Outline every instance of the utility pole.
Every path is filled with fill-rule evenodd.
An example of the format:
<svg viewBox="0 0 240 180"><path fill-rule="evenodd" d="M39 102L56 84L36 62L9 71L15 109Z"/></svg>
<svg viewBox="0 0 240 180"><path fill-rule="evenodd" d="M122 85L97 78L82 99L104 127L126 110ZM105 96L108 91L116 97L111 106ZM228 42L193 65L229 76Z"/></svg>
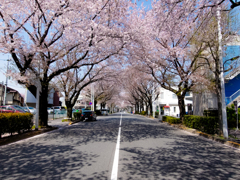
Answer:
<svg viewBox="0 0 240 180"><path fill-rule="evenodd" d="M6 99L7 91L8 77L7 72L8 74L9 62L10 61L8 58L7 63L7 67L6 80L5 86L4 97L3 105L6 105Z"/></svg>
<svg viewBox="0 0 240 180"><path fill-rule="evenodd" d="M2 85L1 90L1 107L3 105L4 91L4 81L2 81L1 87Z"/></svg>
<svg viewBox="0 0 240 180"><path fill-rule="evenodd" d="M95 100L94 93L95 93L94 90L94 84L93 87L93 97L92 101L93 107L93 111L95 111L95 107L94 98Z"/></svg>
<svg viewBox="0 0 240 180"><path fill-rule="evenodd" d="M223 65L222 48L222 42L221 25L221 17L220 12L221 8L220 5L218 5L216 15L217 15L218 29L218 39L219 45L218 49L219 49L220 73L220 78L219 76L221 83L221 95L222 115L223 133L224 137L227 138L228 138L228 131L227 120L226 111L225 94L224 78L223 73Z"/></svg>

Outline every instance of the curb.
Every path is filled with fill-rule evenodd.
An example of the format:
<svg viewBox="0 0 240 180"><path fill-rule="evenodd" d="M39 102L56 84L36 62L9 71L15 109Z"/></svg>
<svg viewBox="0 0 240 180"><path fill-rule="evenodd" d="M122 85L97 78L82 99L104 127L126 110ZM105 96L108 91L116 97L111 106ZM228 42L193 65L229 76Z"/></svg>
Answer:
<svg viewBox="0 0 240 180"><path fill-rule="evenodd" d="M217 137L215 137L211 135L204 133L195 129L191 129L184 126L180 126L175 124L171 124L167 122L162 122L164 123L179 129L181 129L188 132L198 135L211 140L218 142L222 144L224 144L235 148L240 149L240 144L232 141L224 140L226 139L221 139Z"/></svg>

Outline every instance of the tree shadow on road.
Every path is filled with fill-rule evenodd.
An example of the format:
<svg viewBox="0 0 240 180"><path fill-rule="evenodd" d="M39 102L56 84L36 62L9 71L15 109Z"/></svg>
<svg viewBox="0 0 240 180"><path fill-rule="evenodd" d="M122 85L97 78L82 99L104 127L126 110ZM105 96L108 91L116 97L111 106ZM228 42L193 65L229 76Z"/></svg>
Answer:
<svg viewBox="0 0 240 180"><path fill-rule="evenodd" d="M240 166L239 153L230 148L225 147L221 144L207 140L197 136L188 135L176 129L164 124L154 122L146 124L146 121L140 122L133 122L126 126L122 130L121 145L125 147L120 147L120 153L126 154L120 158L121 169L119 171L122 176L118 179L195 179L239 179L240 175ZM134 147L133 142L142 142L143 139L148 145L148 141L153 140L152 147L142 145L142 146L135 145Z"/></svg>

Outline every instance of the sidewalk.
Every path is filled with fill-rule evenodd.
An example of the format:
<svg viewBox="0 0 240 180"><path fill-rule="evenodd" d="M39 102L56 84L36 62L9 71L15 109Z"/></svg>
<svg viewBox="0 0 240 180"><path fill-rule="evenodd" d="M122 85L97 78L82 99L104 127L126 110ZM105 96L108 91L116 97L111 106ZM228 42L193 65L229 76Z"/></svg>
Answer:
<svg viewBox="0 0 240 180"><path fill-rule="evenodd" d="M240 130L235 131L237 130L228 129L228 132L229 136L227 140L216 135L210 135L202 132L195 129L189 128L181 124L170 124L167 122L163 122L161 116L158 118L152 118L145 116L144 117L151 119L156 120L163 123L174 127L191 133L196 134L203 137L219 142L223 144L225 144L232 147L240 149ZM140 114L136 114L134 115L138 115ZM139 116L143 116L144 115L141 115Z"/></svg>
<svg viewBox="0 0 240 180"><path fill-rule="evenodd" d="M240 137L240 131L229 130L229 138L227 139L222 138L217 135L210 135L202 132L195 129L189 128L181 124L170 124L167 122L162 122L165 124L172 126L176 128L181 129L188 132L199 135L200 136L205 137L205 138L213 140L232 147L240 149L240 140L232 137L234 133L237 137Z"/></svg>

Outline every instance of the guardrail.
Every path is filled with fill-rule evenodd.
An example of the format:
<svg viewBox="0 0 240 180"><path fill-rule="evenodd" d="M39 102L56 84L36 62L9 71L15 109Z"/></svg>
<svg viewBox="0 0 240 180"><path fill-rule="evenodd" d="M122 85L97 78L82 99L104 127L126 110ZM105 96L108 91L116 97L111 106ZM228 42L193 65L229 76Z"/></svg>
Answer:
<svg viewBox="0 0 240 180"><path fill-rule="evenodd" d="M230 104L230 103L236 99L236 98L240 96L240 88L239 90L234 93L234 94L229 97L225 97L225 101L226 105Z"/></svg>

